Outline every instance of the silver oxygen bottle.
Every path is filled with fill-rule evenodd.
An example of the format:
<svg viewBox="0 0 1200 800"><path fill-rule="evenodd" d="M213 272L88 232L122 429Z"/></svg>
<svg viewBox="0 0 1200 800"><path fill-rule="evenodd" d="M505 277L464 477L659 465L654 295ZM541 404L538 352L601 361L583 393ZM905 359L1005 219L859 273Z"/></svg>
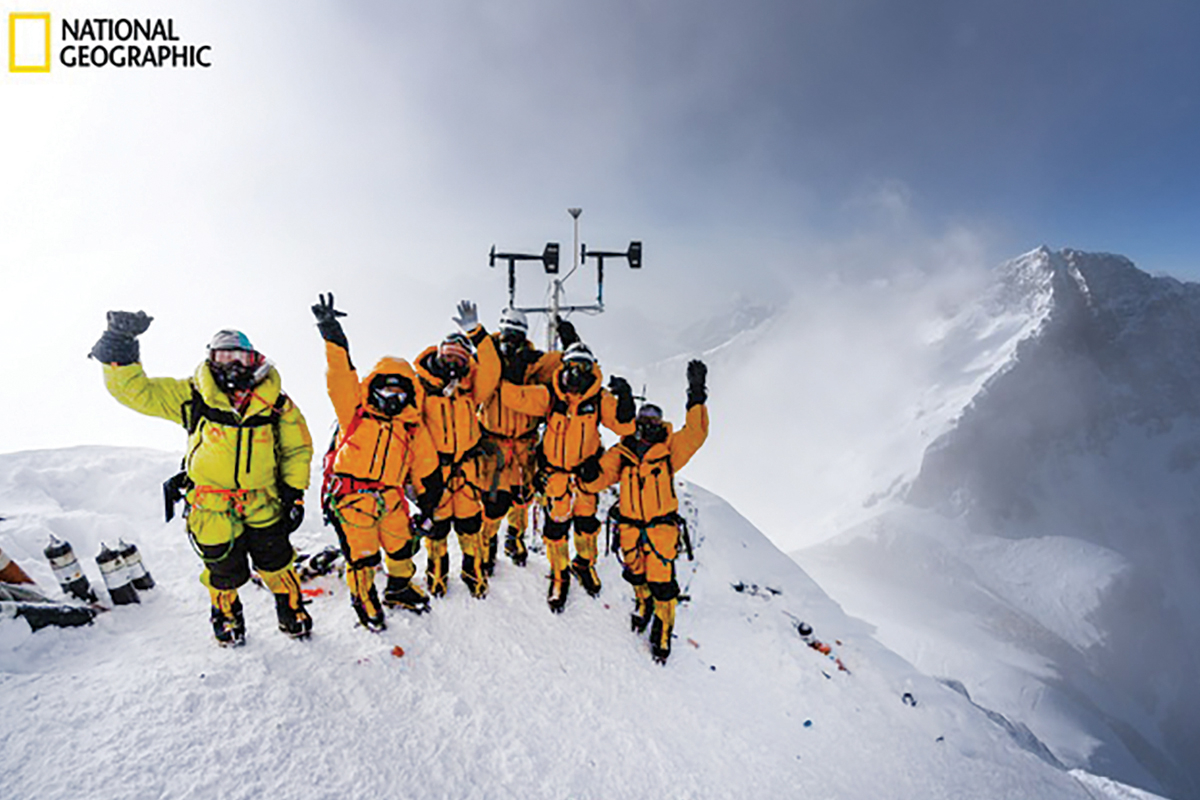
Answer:
<svg viewBox="0 0 1200 800"><path fill-rule="evenodd" d="M106 544L102 543L100 552L95 559L114 605L122 605L140 602L136 589L131 581L129 573L119 552L108 548Z"/></svg>
<svg viewBox="0 0 1200 800"><path fill-rule="evenodd" d="M82 601L92 603L97 602L97 597L90 585L79 564L69 542L62 540L51 534L49 543L43 552L49 561L55 576L63 592Z"/></svg>
<svg viewBox="0 0 1200 800"><path fill-rule="evenodd" d="M133 586L140 591L144 591L154 588L155 582L149 572L145 567L142 557L135 544L126 543L122 538L118 543L118 551L128 570Z"/></svg>

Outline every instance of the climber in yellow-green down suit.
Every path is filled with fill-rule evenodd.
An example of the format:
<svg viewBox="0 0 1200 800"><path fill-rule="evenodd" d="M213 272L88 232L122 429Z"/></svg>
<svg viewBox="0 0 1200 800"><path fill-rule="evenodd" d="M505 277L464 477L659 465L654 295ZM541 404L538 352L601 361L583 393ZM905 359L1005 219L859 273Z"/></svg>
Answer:
<svg viewBox="0 0 1200 800"><path fill-rule="evenodd" d="M189 432L184 462L187 534L206 565L200 580L208 587L212 602L211 619L214 635L221 646L244 643L245 625L238 589L250 579L250 562L275 597L279 628L294 638L307 638L313 625L303 603L289 536L302 523L313 448L311 436L300 410L283 391L278 372L240 331L221 330L210 341L207 357L189 379L147 378L141 364L137 336L146 331L152 319L143 312L109 311L107 329L89 354L102 362L107 390L121 403L141 413L177 422Z"/></svg>

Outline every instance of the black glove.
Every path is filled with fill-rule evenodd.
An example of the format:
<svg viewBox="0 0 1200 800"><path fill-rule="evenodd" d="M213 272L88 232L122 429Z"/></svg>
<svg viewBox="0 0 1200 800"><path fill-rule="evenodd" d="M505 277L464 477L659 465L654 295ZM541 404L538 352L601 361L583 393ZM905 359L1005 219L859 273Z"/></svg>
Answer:
<svg viewBox="0 0 1200 800"><path fill-rule="evenodd" d="M431 519L443 496L445 485L441 468L437 467L428 475L421 479L422 492L414 497L414 501L420 511L420 515Z"/></svg>
<svg viewBox="0 0 1200 800"><path fill-rule="evenodd" d="M591 483L597 480L601 476L601 471L598 454L593 454L578 465L575 471L577 477L585 483Z"/></svg>
<svg viewBox="0 0 1200 800"><path fill-rule="evenodd" d="M559 339L561 343L561 347L565 349L572 344L580 341L580 338L575 329L574 325L570 321L563 319L558 319L556 325Z"/></svg>
<svg viewBox="0 0 1200 800"><path fill-rule="evenodd" d="M348 342L338 319L340 317L345 317L346 313L335 309L333 295L331 291L328 295L319 295L319 303L310 307L317 320L318 329L325 340L338 345L348 351Z"/></svg>
<svg viewBox="0 0 1200 800"><path fill-rule="evenodd" d="M627 423L634 419L636 411L631 387L624 378L617 376L611 376L608 389L617 399L616 419L620 423Z"/></svg>
<svg viewBox="0 0 1200 800"><path fill-rule="evenodd" d="M282 505L281 525L284 533L289 534L298 529L303 522L304 514L304 491L283 483L280 487L280 498Z"/></svg>
<svg viewBox="0 0 1200 800"><path fill-rule="evenodd" d="M706 381L707 367L701 360L691 360L687 366L687 376L688 382L687 405L689 409L694 405L706 403L707 398Z"/></svg>
<svg viewBox="0 0 1200 800"><path fill-rule="evenodd" d="M136 337L147 330L153 318L144 312L108 311L107 316L108 327L89 353L89 357L105 363L123 366L140 361L140 349Z"/></svg>

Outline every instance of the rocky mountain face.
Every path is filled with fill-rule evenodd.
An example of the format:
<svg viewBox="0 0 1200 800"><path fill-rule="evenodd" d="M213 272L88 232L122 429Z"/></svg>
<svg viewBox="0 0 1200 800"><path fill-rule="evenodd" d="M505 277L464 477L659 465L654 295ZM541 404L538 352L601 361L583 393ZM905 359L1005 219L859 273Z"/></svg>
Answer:
<svg viewBox="0 0 1200 800"><path fill-rule="evenodd" d="M1041 316L1036 331L1019 343L1013 357L991 378L963 412L955 427L930 446L908 496L912 503L994 520L1028 521L1037 514L1033 466L1052 453L1103 449L1123 426L1137 426L1150 435L1166 434L1177 421L1200 419L1200 286L1148 275L1121 256L1041 249L1003 265L992 303L1007 310L1019 306ZM1190 468L1200 455L1186 441L1172 451L1171 469Z"/></svg>
<svg viewBox="0 0 1200 800"><path fill-rule="evenodd" d="M1121 256L1041 248L1003 265L985 305L994 314L1025 313L1037 324L986 382L951 427L927 449L919 473L906 490L906 503L961 523L973 534L1023 541L1062 537L1100 547L1121 559L1116 575L1094 578L1098 599L1085 620L1098 631L1092 642L1071 642L1071 667L1048 647L1033 648L1051 660L1053 674L1044 678L1110 732L1173 797L1200 797L1200 681L1200 451L1200 285L1149 275ZM990 579L1000 581L1022 568L1009 560ZM1015 607L1035 588L1007 587Z"/></svg>

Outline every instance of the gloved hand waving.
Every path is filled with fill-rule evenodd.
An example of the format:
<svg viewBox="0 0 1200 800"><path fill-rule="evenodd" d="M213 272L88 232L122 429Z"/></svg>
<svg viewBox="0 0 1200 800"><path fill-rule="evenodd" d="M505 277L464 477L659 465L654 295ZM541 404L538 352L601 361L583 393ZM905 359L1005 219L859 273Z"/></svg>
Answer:
<svg viewBox="0 0 1200 800"><path fill-rule="evenodd" d="M136 337L147 330L153 318L144 312L110 311L107 314L107 328L90 352L88 356L104 363L122 366L134 363L140 360L140 349Z"/></svg>
<svg viewBox="0 0 1200 800"><path fill-rule="evenodd" d="M348 351L348 343L338 318L347 316L345 312L336 309L334 305L334 297L332 292L318 295L318 303L310 307L317 321L318 329L325 340L340 346Z"/></svg>
<svg viewBox="0 0 1200 800"><path fill-rule="evenodd" d="M706 365L701 360L691 360L687 366L687 376L688 384L687 407L689 408L694 405L706 403L707 397L706 381L707 369Z"/></svg>
<svg viewBox="0 0 1200 800"><path fill-rule="evenodd" d="M479 324L477 308L475 304L469 300L462 300L457 307L457 315L451 318L464 332L469 333Z"/></svg>
<svg viewBox="0 0 1200 800"><path fill-rule="evenodd" d="M616 418L618 422L625 423L633 420L636 412L632 390L626 379L618 376L611 376L609 382L609 390L617 400Z"/></svg>

